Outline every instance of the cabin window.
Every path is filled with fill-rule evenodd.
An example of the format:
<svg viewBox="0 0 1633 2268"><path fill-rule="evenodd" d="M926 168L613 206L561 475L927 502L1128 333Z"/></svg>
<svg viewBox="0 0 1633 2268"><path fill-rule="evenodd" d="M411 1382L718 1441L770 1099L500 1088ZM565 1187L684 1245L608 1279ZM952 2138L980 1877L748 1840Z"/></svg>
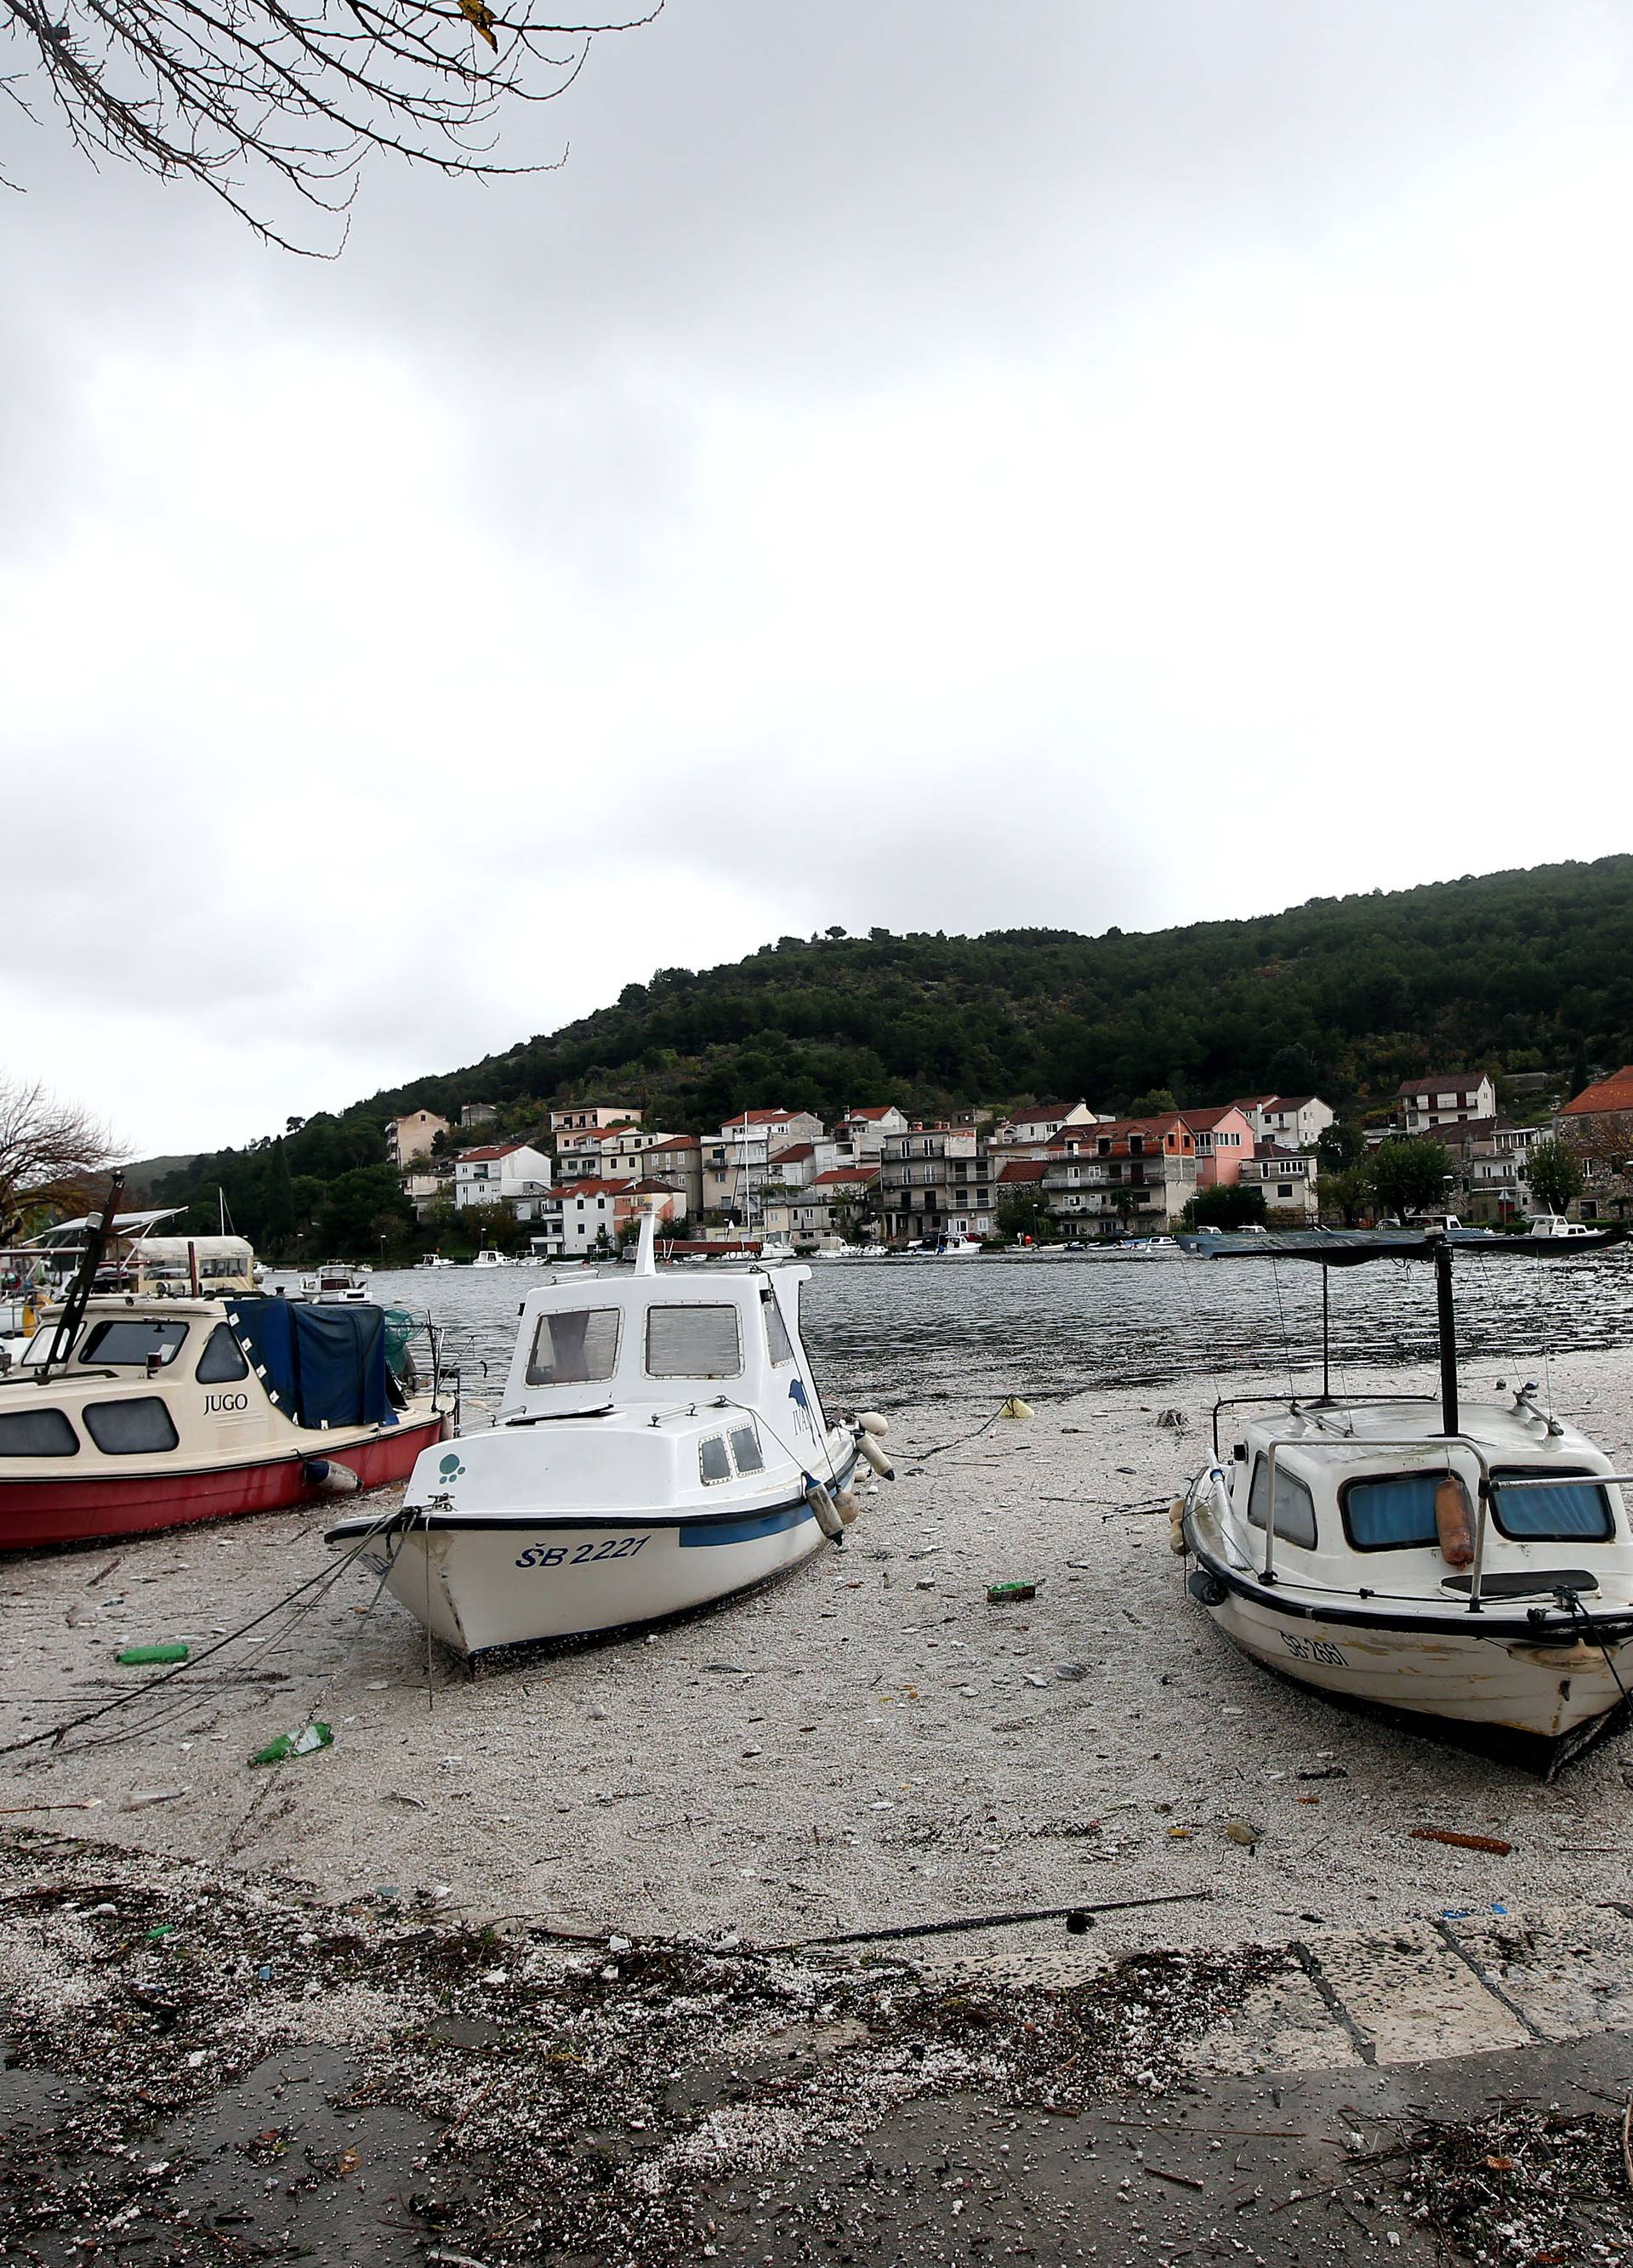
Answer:
<svg viewBox="0 0 1633 2268"><path fill-rule="evenodd" d="M794 1355L788 1332L774 1292L767 1292L761 1299L769 1358L773 1367L794 1362Z"/></svg>
<svg viewBox="0 0 1633 2268"><path fill-rule="evenodd" d="M750 1425L732 1430L729 1436L732 1452L739 1475L762 1472L765 1466L756 1429Z"/></svg>
<svg viewBox="0 0 1633 2268"><path fill-rule="evenodd" d="M1275 1532L1277 1537L1304 1548L1313 1549L1316 1542L1316 1521L1312 1497L1307 1485L1277 1460L1275 1476ZM1270 1484L1270 1458L1261 1454L1256 1464L1250 1491L1248 1515L1251 1525L1263 1529Z"/></svg>
<svg viewBox="0 0 1633 2268"><path fill-rule="evenodd" d="M1444 1469L1349 1481L1341 1491L1341 1504L1349 1542L1358 1551L1436 1545L1439 1540L1435 1509L1436 1490L1447 1475Z"/></svg>
<svg viewBox="0 0 1633 2268"><path fill-rule="evenodd" d="M742 1375L743 1358L737 1310L731 1305L688 1306L667 1304L651 1307L647 1313L646 1360L647 1373L654 1377L724 1378Z"/></svg>
<svg viewBox="0 0 1633 2268"><path fill-rule="evenodd" d="M156 1395L134 1399L90 1403L84 1410L84 1420L96 1447L106 1454L129 1454L168 1451L178 1447L178 1435L165 1402Z"/></svg>
<svg viewBox="0 0 1633 2268"><path fill-rule="evenodd" d="M699 1451L700 1476L705 1484L729 1480L732 1475L725 1439L722 1435L708 1437L700 1441Z"/></svg>
<svg viewBox="0 0 1633 2268"><path fill-rule="evenodd" d="M525 1377L528 1385L543 1386L598 1382L610 1379L616 1367L620 1334L620 1314L617 1308L563 1310L539 1316Z"/></svg>
<svg viewBox="0 0 1633 2268"><path fill-rule="evenodd" d="M77 1454L80 1444L70 1423L62 1411L54 1408L0 1413L0 1458L70 1455Z"/></svg>
<svg viewBox="0 0 1633 2268"><path fill-rule="evenodd" d="M1504 1493L1500 1484L1505 1480L1543 1477L1535 1469L1493 1469L1492 1515L1500 1532L1509 1539L1545 1541L1606 1540L1615 1532L1607 1491L1585 1475L1579 1486L1518 1491Z"/></svg>
<svg viewBox="0 0 1633 2268"><path fill-rule="evenodd" d="M218 1323L211 1332L196 1371L197 1382L211 1384L240 1380L248 1374L248 1366L239 1344L228 1326Z"/></svg>
<svg viewBox="0 0 1633 2268"><path fill-rule="evenodd" d="M188 1326L186 1322L131 1317L94 1323L80 1344L78 1360L100 1366L145 1367L150 1355L157 1355L161 1366L171 1363L187 1337Z"/></svg>

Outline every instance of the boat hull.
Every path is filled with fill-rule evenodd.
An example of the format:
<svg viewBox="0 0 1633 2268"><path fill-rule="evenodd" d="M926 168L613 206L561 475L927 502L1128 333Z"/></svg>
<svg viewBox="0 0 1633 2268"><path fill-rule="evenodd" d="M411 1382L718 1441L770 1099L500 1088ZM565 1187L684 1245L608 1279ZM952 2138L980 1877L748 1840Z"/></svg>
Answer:
<svg viewBox="0 0 1633 2268"><path fill-rule="evenodd" d="M1515 1757L1549 1776L1572 1754L1629 1717L1625 1694L1633 1688L1633 1638L1546 1645L1532 1642L1513 1630L1483 1636L1424 1631L1369 1623L1352 1614L1325 1619L1318 1609L1300 1606L1293 1616L1233 1583L1228 1589L1216 1564L1200 1553L1203 1572L1192 1580L1193 1591L1223 1590L1225 1595L1201 1601L1211 1619L1239 1650L1282 1677L1338 1699L1422 1723L1420 1729L1508 1749Z"/></svg>
<svg viewBox="0 0 1633 2268"><path fill-rule="evenodd" d="M411 1516L363 1545L361 1558L401 1603L451 1650L469 1658L498 1649L591 1636L690 1613L787 1572L812 1557L827 1539L803 1498L796 1503L719 1518L589 1515L461 1521L430 1516L429 1526ZM330 1545L353 1550L361 1539L360 1523L348 1521L329 1533Z"/></svg>
<svg viewBox="0 0 1633 2268"><path fill-rule="evenodd" d="M8 1481L0 1491L0 1551L122 1538L314 1500L327 1493L323 1483L311 1479L308 1469L318 1461L352 1470L364 1490L406 1479L422 1451L446 1437L447 1419L435 1412L354 1440L311 1438L302 1448L272 1456L180 1473L159 1470L82 1481Z"/></svg>

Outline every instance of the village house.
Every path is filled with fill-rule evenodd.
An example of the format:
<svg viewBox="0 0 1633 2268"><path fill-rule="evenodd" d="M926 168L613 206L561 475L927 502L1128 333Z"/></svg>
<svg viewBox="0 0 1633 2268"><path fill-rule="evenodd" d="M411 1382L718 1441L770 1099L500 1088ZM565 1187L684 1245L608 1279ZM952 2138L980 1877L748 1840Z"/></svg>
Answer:
<svg viewBox="0 0 1633 2268"><path fill-rule="evenodd" d="M788 1190L806 1187L831 1160L836 1145L826 1139L819 1145L809 1141L794 1144L772 1152L767 1161L767 1182Z"/></svg>
<svg viewBox="0 0 1633 2268"><path fill-rule="evenodd" d="M649 1153L675 1138L663 1130L626 1125L607 1130L599 1139L599 1173L602 1178L638 1178L646 1172Z"/></svg>
<svg viewBox="0 0 1633 2268"><path fill-rule="evenodd" d="M822 1122L809 1112L789 1112L780 1109L757 1109L740 1114L722 1124L718 1137L706 1138L703 1149L703 1208L708 1211L738 1211L755 1205L771 1176L768 1171L770 1154L824 1136Z"/></svg>
<svg viewBox="0 0 1633 2268"><path fill-rule="evenodd" d="M1496 1116L1496 1100L1494 1083L1488 1073L1460 1072L1424 1076L1403 1081L1397 1091L1397 1111L1405 1133L1415 1136L1433 1132L1440 1127L1473 1120L1489 1120Z"/></svg>
<svg viewBox="0 0 1633 2268"><path fill-rule="evenodd" d="M543 1193L531 1202L530 1218L535 1225L530 1241L534 1254L545 1258L580 1258L616 1250L624 1229L650 1210L661 1226L679 1218L677 1192L656 1181L621 1182L588 1178Z"/></svg>
<svg viewBox="0 0 1633 2268"><path fill-rule="evenodd" d="M550 1132L558 1135L569 1131L602 1130L615 1125L639 1125L643 1116L642 1110L627 1106L600 1103L572 1103L550 1112Z"/></svg>
<svg viewBox="0 0 1633 2268"><path fill-rule="evenodd" d="M1179 1115L1194 1137L1198 1189L1234 1185L1238 1182L1244 1164L1253 1156L1258 1144L1254 1126L1241 1106L1235 1103L1202 1109L1187 1109Z"/></svg>
<svg viewBox="0 0 1633 2268"><path fill-rule="evenodd" d="M1633 1158L1633 1065L1628 1065L1603 1079L1594 1082L1563 1106L1555 1121L1555 1131L1559 1138L1584 1156Z"/></svg>
<svg viewBox="0 0 1633 2268"><path fill-rule="evenodd" d="M672 1136L654 1145L642 1160L648 1174L676 1191L682 1202L675 1218L679 1220L691 1219L702 1211L702 1144L696 1135Z"/></svg>
<svg viewBox="0 0 1633 2268"><path fill-rule="evenodd" d="M517 1198L531 1197L551 1187L554 1169L551 1159L528 1142L477 1147L460 1154L454 1161L454 1204L459 1209L493 1204L514 1205Z"/></svg>
<svg viewBox="0 0 1633 2268"><path fill-rule="evenodd" d="M991 1138L994 1143L1005 1145L1053 1141L1066 1128L1096 1123L1097 1115L1081 1100L1071 1102L1054 1101L1043 1102L1016 1110L1009 1121L995 1129Z"/></svg>
<svg viewBox="0 0 1633 2268"><path fill-rule="evenodd" d="M886 1138L883 1145L880 1196L886 1239L894 1242L955 1234L982 1239L991 1233L994 1202L993 1167L982 1139L973 1130L932 1124L910 1126L905 1132Z"/></svg>
<svg viewBox="0 0 1633 2268"><path fill-rule="evenodd" d="M847 1148L854 1162L879 1161L886 1137L905 1132L908 1122L904 1113L894 1106L873 1106L846 1110L833 1128L836 1143Z"/></svg>
<svg viewBox="0 0 1633 2268"><path fill-rule="evenodd" d="M498 1116L497 1106L490 1102L468 1103L461 1108L459 1117L460 1127L466 1130L494 1123Z"/></svg>
<svg viewBox="0 0 1633 2268"><path fill-rule="evenodd" d="M1194 1135L1179 1113L1134 1120L1098 1122L1083 1130L1070 1130L1046 1160L1041 1187L1053 1216L1083 1233L1110 1236L1123 1233L1149 1233L1174 1225L1197 1189L1198 1168Z"/></svg>
<svg viewBox="0 0 1633 2268"><path fill-rule="evenodd" d="M388 1160L400 1171L431 1154L437 1136L446 1138L451 1130L449 1121L433 1113L421 1109L388 1121L384 1132Z"/></svg>
<svg viewBox="0 0 1633 2268"><path fill-rule="evenodd" d="M1320 1135L1335 1122L1336 1112L1317 1094L1276 1095L1261 1103L1258 1115L1262 1140L1289 1148L1312 1149Z"/></svg>
<svg viewBox="0 0 1633 2268"><path fill-rule="evenodd" d="M853 1239L861 1218L880 1182L880 1166L850 1166L830 1168L820 1174L789 1203L790 1232L794 1242L809 1244L835 1235Z"/></svg>
<svg viewBox="0 0 1633 2268"><path fill-rule="evenodd" d="M1295 1212L1313 1222L1319 1215L1316 1186L1320 1163L1314 1154L1271 1145L1244 1165L1241 1179L1243 1186L1260 1189L1269 1212Z"/></svg>

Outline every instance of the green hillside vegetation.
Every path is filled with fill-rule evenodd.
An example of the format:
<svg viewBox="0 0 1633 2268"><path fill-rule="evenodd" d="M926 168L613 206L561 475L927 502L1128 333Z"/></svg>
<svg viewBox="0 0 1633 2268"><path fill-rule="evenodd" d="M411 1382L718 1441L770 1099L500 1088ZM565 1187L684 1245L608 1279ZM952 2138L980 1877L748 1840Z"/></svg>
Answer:
<svg viewBox="0 0 1633 2268"><path fill-rule="evenodd" d="M579 1095L634 1104L673 1131L703 1131L750 1105L809 1108L828 1122L847 1106L892 1100L919 1116L959 1104L1083 1096L1096 1109L1119 1110L1164 1090L1186 1105L1258 1091L1319 1092L1352 1115L1382 1114L1400 1079L1424 1071L1481 1067L1509 1075L1633 1060L1633 857L1620 856L1339 899L1315 899L1279 914L1135 934L1022 930L984 934L784 938L736 963L701 971L664 968L595 1013L462 1070L425 1076L251 1145L202 1157L159 1183L162 1202L214 1201L219 1183L240 1226L270 1253L320 1248L360 1253L412 1241L413 1223L383 1156L387 1118L422 1106L454 1118L464 1102L493 1102L501 1135L535 1130L551 1102Z"/></svg>

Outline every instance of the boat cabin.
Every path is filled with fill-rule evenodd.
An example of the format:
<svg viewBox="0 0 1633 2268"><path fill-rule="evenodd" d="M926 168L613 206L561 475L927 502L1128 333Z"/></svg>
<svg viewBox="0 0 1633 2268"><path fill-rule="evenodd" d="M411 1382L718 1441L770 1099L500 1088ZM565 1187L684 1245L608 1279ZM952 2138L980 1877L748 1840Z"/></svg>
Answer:
<svg viewBox="0 0 1633 2268"><path fill-rule="evenodd" d="M689 1270L602 1274L550 1283L521 1303L520 1329L498 1423L502 1425L610 1408L644 1405L670 1410L691 1403L722 1399L754 1405L785 1404L805 1368L799 1354L799 1287L811 1273L803 1264L783 1264L773 1273L719 1270L704 1281Z"/></svg>
<svg viewBox="0 0 1633 2268"><path fill-rule="evenodd" d="M1618 1597L1629 1576L1629 1521L1609 1458L1583 1434L1539 1409L1524 1389L1505 1404L1463 1405L1457 1433L1445 1435L1438 1401L1303 1404L1246 1422L1228 1467L1235 1553L1260 1581L1352 1598L1402 1594L1471 1606L1482 1599L1546 1602L1563 1586L1591 1597L1613 1565Z"/></svg>

